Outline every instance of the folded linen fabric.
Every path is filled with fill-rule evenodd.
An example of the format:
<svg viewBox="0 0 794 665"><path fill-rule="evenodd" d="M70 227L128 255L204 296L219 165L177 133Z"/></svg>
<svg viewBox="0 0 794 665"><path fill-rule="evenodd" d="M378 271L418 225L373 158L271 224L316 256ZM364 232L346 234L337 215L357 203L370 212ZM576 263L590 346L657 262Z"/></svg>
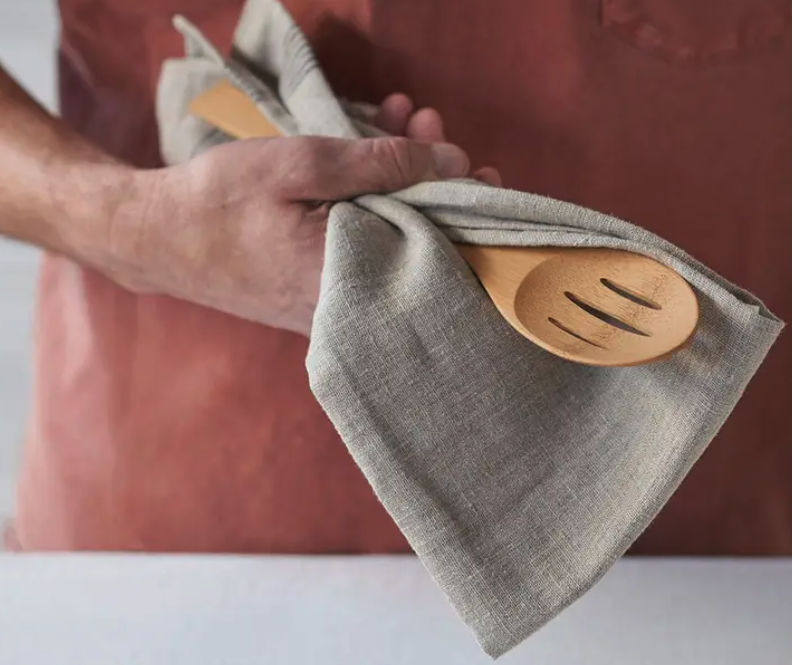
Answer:
<svg viewBox="0 0 794 665"><path fill-rule="evenodd" d="M312 390L374 490L429 571L486 652L496 658L529 636L592 586L650 522L723 424L783 326L760 302L652 233L610 216L545 197L463 181L425 183L387 196L367 196L335 204L330 210L320 299L315 316L307 365ZM598 368L574 364L547 353L519 335L501 318L451 242L474 244L619 248L648 255L678 271L696 289L701 309L700 328L691 346L663 363L629 368ZM186 38L186 57L166 62L158 89L158 117L165 160L177 163L231 138L187 113L188 103L199 93L225 78L236 83L283 134L316 134L348 138L379 133L365 122L366 108L334 97L301 32L275 0L249 0L237 28L233 55L226 59L184 18L175 22Z"/></svg>

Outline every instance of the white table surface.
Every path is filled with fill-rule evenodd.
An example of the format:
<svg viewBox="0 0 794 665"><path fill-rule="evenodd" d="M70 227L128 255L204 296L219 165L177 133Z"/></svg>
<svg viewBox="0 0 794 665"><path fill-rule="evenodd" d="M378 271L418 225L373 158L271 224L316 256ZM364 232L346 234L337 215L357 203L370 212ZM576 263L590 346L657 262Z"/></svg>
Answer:
<svg viewBox="0 0 794 665"><path fill-rule="evenodd" d="M461 665L490 663L417 561L410 557L189 557L105 555L0 555L0 665L210 665L363 663L370 665L439 663ZM621 560L601 583L535 636L501 659L499 663L543 665L669 665L783 665L791 662L791 560L659 560Z"/></svg>

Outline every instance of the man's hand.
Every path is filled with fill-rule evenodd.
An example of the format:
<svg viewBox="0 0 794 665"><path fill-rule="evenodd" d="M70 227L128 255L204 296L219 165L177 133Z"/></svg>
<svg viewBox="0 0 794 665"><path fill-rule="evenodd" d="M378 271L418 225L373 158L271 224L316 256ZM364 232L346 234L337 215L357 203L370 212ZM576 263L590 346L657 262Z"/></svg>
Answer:
<svg viewBox="0 0 794 665"><path fill-rule="evenodd" d="M325 226L330 202L352 198L360 194L394 191L421 181L466 175L469 162L461 150L446 144L425 144L403 138L348 140L311 137L248 140L216 148L182 166L135 175L134 197L147 201L146 207L120 205L109 234L113 239L112 252L97 267L130 289L170 295L264 324L308 335L318 295L324 248Z"/></svg>
<svg viewBox="0 0 794 665"><path fill-rule="evenodd" d="M376 122L401 138L347 140L312 137L249 140L218 147L184 165L151 172L139 172L133 177L132 200L147 204L119 205L110 229L111 251L98 267L121 284L136 291L170 295L271 326L308 335L318 296L329 202L349 199L361 194L395 191L421 181L466 176L469 170L468 158L460 149L444 142L439 114L427 109L414 113L407 98L398 94L386 101ZM482 178L495 180L487 171Z"/></svg>

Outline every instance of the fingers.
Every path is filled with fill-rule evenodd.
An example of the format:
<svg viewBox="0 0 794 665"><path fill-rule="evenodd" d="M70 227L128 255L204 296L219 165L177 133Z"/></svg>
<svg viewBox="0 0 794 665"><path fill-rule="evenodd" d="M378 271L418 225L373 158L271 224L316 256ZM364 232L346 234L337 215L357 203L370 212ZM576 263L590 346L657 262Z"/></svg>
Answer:
<svg viewBox="0 0 794 665"><path fill-rule="evenodd" d="M386 98L380 107L375 123L379 128L395 136L404 136L413 140L431 143L446 143L442 117L437 110L425 107L415 112L412 100L406 95L399 93L395 93ZM484 167L474 172L471 177L486 184L497 187L501 186L502 182L499 172L494 167Z"/></svg>
<svg viewBox="0 0 794 665"><path fill-rule="evenodd" d="M415 111L413 102L408 96L399 93L388 96L381 105L374 122L377 127L393 136L404 136L418 141L435 142L446 142L440 113L433 109L425 108Z"/></svg>
<svg viewBox="0 0 794 665"><path fill-rule="evenodd" d="M425 108L415 111L412 100L406 95L398 93L388 96L381 105L374 121L376 126L395 137L347 141L317 138L293 139L288 164L279 159L280 171L285 174L281 183L282 195L289 200L306 202L333 201L343 200L367 193L380 193L396 191L422 181L463 177L469 174L469 159L461 149L446 142L442 118L436 109ZM501 186L501 177L495 168L487 167L478 170L473 174L474 178L493 186Z"/></svg>
<svg viewBox="0 0 794 665"><path fill-rule="evenodd" d="M306 137L291 139L290 151L286 163L282 162L280 170L290 175L281 182L282 195L293 201L335 201L348 199L362 194L393 192L422 181L462 177L468 174L470 166L467 155L456 146L444 143L425 143L404 138L384 138L351 140Z"/></svg>
<svg viewBox="0 0 794 665"><path fill-rule="evenodd" d="M446 142L441 115L434 109L426 108L413 113L408 120L405 133L407 137L415 140L429 142Z"/></svg>
<svg viewBox="0 0 794 665"><path fill-rule="evenodd" d="M380 129L391 135L398 136L405 136L409 121L414 109L413 103L409 97L403 94L398 93L388 96L381 105L378 113L375 119L375 125Z"/></svg>
<svg viewBox="0 0 794 665"><path fill-rule="evenodd" d="M500 173L493 167L484 167L475 171L471 176L475 179L486 184L496 187L501 187L502 181Z"/></svg>

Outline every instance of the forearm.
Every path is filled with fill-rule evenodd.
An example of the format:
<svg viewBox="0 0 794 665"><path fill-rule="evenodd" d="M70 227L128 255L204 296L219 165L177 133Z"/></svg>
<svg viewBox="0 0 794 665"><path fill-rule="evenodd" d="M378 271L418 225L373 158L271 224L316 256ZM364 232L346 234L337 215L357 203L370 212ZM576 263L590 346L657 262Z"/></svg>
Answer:
<svg viewBox="0 0 794 665"><path fill-rule="evenodd" d="M0 67L0 235L18 240L77 258L84 252L89 255L96 249L95 245L107 241L109 232L107 227L121 201L132 171L78 135L59 119L52 116L40 106Z"/></svg>

